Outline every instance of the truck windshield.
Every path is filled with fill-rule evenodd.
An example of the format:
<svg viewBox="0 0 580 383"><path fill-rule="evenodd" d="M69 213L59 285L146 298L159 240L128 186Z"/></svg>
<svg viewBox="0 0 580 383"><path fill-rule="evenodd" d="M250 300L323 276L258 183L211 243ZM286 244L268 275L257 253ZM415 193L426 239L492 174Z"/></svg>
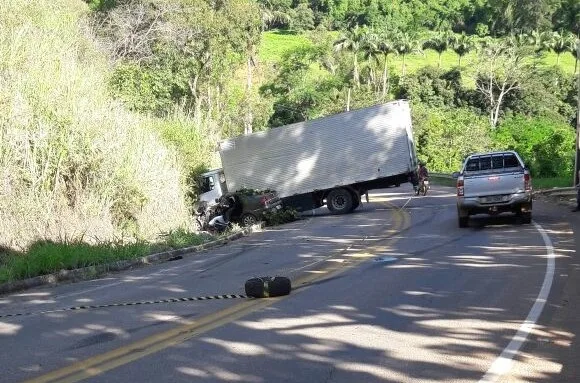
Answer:
<svg viewBox="0 0 580 383"><path fill-rule="evenodd" d="M213 176L208 176L203 178L201 183L200 192L203 193L209 192L209 191L214 189L215 185L214 181Z"/></svg>

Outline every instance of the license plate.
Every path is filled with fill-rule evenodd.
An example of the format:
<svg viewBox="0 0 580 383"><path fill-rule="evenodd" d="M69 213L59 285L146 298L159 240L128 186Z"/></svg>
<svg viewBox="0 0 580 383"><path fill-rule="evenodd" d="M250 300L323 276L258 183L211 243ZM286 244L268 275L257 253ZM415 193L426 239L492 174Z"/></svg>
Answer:
<svg viewBox="0 0 580 383"><path fill-rule="evenodd" d="M489 197L485 197L483 200L483 202L487 203L491 203L500 202L504 201L504 197L502 196L491 196Z"/></svg>

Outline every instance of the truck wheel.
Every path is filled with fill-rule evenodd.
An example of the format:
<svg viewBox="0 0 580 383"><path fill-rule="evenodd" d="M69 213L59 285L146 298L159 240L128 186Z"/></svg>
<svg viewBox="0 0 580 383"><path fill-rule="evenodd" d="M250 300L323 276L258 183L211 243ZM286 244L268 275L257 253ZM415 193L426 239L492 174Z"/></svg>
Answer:
<svg viewBox="0 0 580 383"><path fill-rule="evenodd" d="M458 224L460 228L464 228L468 227L469 216L469 212L463 209L459 209L458 207Z"/></svg>
<svg viewBox="0 0 580 383"><path fill-rule="evenodd" d="M331 190L327 197L327 206L332 214L344 214L349 212L353 210L353 196L347 189L341 188Z"/></svg>
<svg viewBox="0 0 580 383"><path fill-rule="evenodd" d="M240 221L243 227L251 226L257 223L257 218L254 214L248 213L246 213L241 216Z"/></svg>
<svg viewBox="0 0 580 383"><path fill-rule="evenodd" d="M273 297L287 295L291 292L291 284L290 279L286 277L277 276L275 277L259 277L250 279L245 282L245 292L248 297L261 298Z"/></svg>
<svg viewBox="0 0 580 383"><path fill-rule="evenodd" d="M531 224L532 218L532 213L530 212L526 212L521 214L521 219L523 224Z"/></svg>

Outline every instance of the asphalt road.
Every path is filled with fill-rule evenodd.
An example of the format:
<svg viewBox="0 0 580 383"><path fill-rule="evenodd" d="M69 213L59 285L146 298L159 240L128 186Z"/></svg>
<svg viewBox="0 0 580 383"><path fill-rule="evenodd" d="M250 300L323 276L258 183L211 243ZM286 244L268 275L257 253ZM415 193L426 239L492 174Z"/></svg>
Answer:
<svg viewBox="0 0 580 383"><path fill-rule="evenodd" d="M511 217L473 217L469 229L458 229L452 188L434 187L426 197L411 197L411 189L406 185L370 194L371 201L349 216L331 216L317 210L315 216L237 240L227 245L175 261L117 274L98 280L32 290L0 297L0 382L77 382L177 382L181 381L224 382L574 382L580 375L579 265L576 257L578 217L566 207L535 201L533 225L523 225ZM2 314L44 311L82 305L95 305L224 294L243 294L244 280L264 275L283 275L292 278L294 291L287 297L266 299L231 299L127 306L2 318Z"/></svg>

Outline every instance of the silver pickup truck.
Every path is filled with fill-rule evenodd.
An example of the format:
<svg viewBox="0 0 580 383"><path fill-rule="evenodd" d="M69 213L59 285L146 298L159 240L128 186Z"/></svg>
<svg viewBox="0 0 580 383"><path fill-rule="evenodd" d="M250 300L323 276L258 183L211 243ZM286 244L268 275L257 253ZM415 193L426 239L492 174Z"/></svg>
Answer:
<svg viewBox="0 0 580 383"><path fill-rule="evenodd" d="M531 223L532 217L532 187L530 174L520 156L515 151L504 151L474 154L466 158L461 171L453 174L454 178L457 178L457 206L459 227L468 227L469 215L482 214L495 215L504 212L511 212L522 218L523 223Z"/></svg>

